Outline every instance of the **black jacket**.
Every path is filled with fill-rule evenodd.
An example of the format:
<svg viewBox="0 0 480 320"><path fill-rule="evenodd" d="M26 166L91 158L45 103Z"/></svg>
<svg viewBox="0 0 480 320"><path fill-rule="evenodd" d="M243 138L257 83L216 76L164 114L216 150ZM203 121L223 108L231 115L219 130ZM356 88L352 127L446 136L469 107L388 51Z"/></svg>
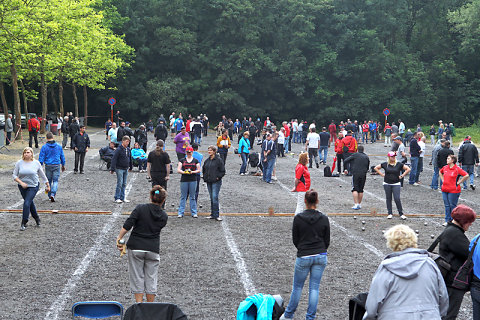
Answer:
<svg viewBox="0 0 480 320"><path fill-rule="evenodd" d="M450 221L442 234L440 239L439 254L446 259L451 265L453 272L449 272L445 280L446 285L449 286L451 285L454 278L456 272L466 260L468 258L470 241L468 239L465 235L465 231L462 228L451 222Z"/></svg>
<svg viewBox="0 0 480 320"><path fill-rule="evenodd" d="M155 129L154 136L156 139L157 140L161 140L165 141L168 135L168 132L166 126L163 124L158 124Z"/></svg>
<svg viewBox="0 0 480 320"><path fill-rule="evenodd" d="M479 163L479 160L478 151L475 145L469 141L464 141L464 142L460 148L458 154L458 162L462 164L463 165L474 165L475 163Z"/></svg>
<svg viewBox="0 0 480 320"><path fill-rule="evenodd" d="M292 237L293 243L297 249L297 257L305 256L323 253L326 253L330 243L330 227L328 217L316 210L307 209L295 216L292 228Z"/></svg>
<svg viewBox="0 0 480 320"><path fill-rule="evenodd" d="M99 152L101 159L107 160L111 160L112 159L115 152L115 149L110 148L110 146L105 146L99 150Z"/></svg>
<svg viewBox="0 0 480 320"><path fill-rule="evenodd" d="M353 161L353 163L351 166L351 171L353 175L358 176L362 176L366 174L369 170L370 168L370 164L369 157L364 153L357 152L357 153L352 154L351 156L344 160L344 165L348 163Z"/></svg>
<svg viewBox="0 0 480 320"><path fill-rule="evenodd" d="M62 133L67 133L68 135L69 131L69 128L68 121L65 121L65 119L62 123L61 129L60 129Z"/></svg>
<svg viewBox="0 0 480 320"><path fill-rule="evenodd" d="M134 134L135 140L141 146L148 142L148 138L147 133L146 131L141 129L137 129Z"/></svg>
<svg viewBox="0 0 480 320"><path fill-rule="evenodd" d="M439 169L443 168L447 163L447 159L448 155L452 155L455 153L449 148L443 147L438 151L437 156L437 165Z"/></svg>
<svg viewBox="0 0 480 320"><path fill-rule="evenodd" d="M75 150L76 147L77 149L75 152L83 153L86 152L86 147L90 148L90 140L87 133L85 132L83 135L79 133L75 134L75 135L72 140L72 146Z"/></svg>
<svg viewBox="0 0 480 320"><path fill-rule="evenodd" d="M204 181L208 183L213 183L221 180L222 178L225 174L225 167L222 159L217 155L212 159L208 156L206 160L205 159L202 170L203 176Z"/></svg>
<svg viewBox="0 0 480 320"><path fill-rule="evenodd" d="M125 129L125 127L123 127L119 126L117 130L117 139L118 143L121 143L123 136L127 135L126 134Z"/></svg>
<svg viewBox="0 0 480 320"><path fill-rule="evenodd" d="M68 127L70 137L74 137L76 134L80 132L79 124L72 122Z"/></svg>
<svg viewBox="0 0 480 320"><path fill-rule="evenodd" d="M128 169L132 170L132 161L130 148L125 148L121 143L117 149L116 149L114 154L112 158L111 164L110 171L115 171L116 168L125 170Z"/></svg>
<svg viewBox="0 0 480 320"><path fill-rule="evenodd" d="M160 241L160 231L167 223L168 217L164 210L156 204L151 203L147 204L137 205L125 222L123 226L127 231L134 227L127 243L127 248L133 250L144 250L159 253Z"/></svg>

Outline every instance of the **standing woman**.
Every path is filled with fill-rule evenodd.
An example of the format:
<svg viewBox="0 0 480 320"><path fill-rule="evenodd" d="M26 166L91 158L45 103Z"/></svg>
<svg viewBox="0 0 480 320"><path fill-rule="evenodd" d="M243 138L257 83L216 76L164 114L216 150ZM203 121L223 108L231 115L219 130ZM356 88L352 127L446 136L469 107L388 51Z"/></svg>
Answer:
<svg viewBox="0 0 480 320"><path fill-rule="evenodd" d="M159 261L160 233L163 227L167 224L168 216L162 208L166 198L166 191L162 187L157 185L150 190L150 203L137 205L125 222L117 238L117 247L122 252L124 245L118 243L130 229L133 229L126 245L128 254L128 264L130 287L135 297L137 303L143 302L143 296L145 293L147 302L154 302L157 288Z"/></svg>
<svg viewBox="0 0 480 320"><path fill-rule="evenodd" d="M280 319L293 319L297 307L300 299L306 278L310 273L309 288L309 298L306 319L315 319L319 295L319 288L322 276L327 263L327 252L330 242L330 227L328 217L316 210L318 202L318 193L314 190L310 190L306 192L304 199L307 209L294 217L292 229L292 237L293 243L297 249L297 255L294 272L292 293L287 307L284 313Z"/></svg>
<svg viewBox="0 0 480 320"><path fill-rule="evenodd" d="M376 172L384 178L383 186L385 191L386 197L386 202L388 213L387 219L393 219L392 200L392 194L394 200L401 219L404 220L407 218L403 213L403 209L401 203L400 197L401 185L401 180L409 173L411 168L402 163L397 161L396 152L390 151L387 155L388 159L387 162L384 162L378 165L374 168ZM384 174L379 170L383 168L384 170Z"/></svg>
<svg viewBox="0 0 480 320"><path fill-rule="evenodd" d="M190 208L191 214L193 218L198 218L197 211L196 191L197 181L196 177L200 170L200 165L198 160L193 157L193 149L190 145L186 149L186 157L180 160L179 164L178 162L177 172L181 174L180 185L181 194L180 203L178 210L178 218L183 218L186 204L188 194L190 198Z"/></svg>
<svg viewBox="0 0 480 320"><path fill-rule="evenodd" d="M452 221L451 212L457 205L461 190L460 186L465 180L469 178L469 174L456 165L457 157L453 155L449 155L447 158L447 165L440 169L439 174L440 174L440 178L443 183L441 190L445 208L445 221L442 226L447 226L448 222ZM459 176L462 176L462 178L458 179Z"/></svg>
<svg viewBox="0 0 480 320"><path fill-rule="evenodd" d="M231 141L229 136L228 135L228 130L224 129L223 128L222 134L217 140L217 144L218 152L224 164L226 163L226 159L228 154L228 150L231 146Z"/></svg>
<svg viewBox="0 0 480 320"><path fill-rule="evenodd" d="M23 209L23 213L20 230L24 232L30 213L36 222L37 226L40 226L40 219L37 213L35 205L33 201L39 189L39 176L45 183L45 191L50 192L50 185L39 161L34 159L34 153L32 147L27 147L23 149L22 160L19 160L15 165L12 177L13 176L14 181L18 183L18 187L24 200Z"/></svg>
<svg viewBox="0 0 480 320"><path fill-rule="evenodd" d="M429 134L431 139L431 145L435 145L435 138L436 130L434 124L432 124L429 130Z"/></svg>
<svg viewBox="0 0 480 320"><path fill-rule="evenodd" d="M247 163L251 144L249 139L250 135L249 131L245 131L242 138L240 139L239 144L238 153L239 151L242 161L242 165L240 169L240 175L245 175L246 173Z"/></svg>
<svg viewBox="0 0 480 320"><path fill-rule="evenodd" d="M307 167L308 161L308 153L300 153L298 163L295 169L295 186L292 190L292 192L297 192L297 204L295 214L298 214L304 211L305 194L310 188L311 181L310 178L310 174Z"/></svg>
<svg viewBox="0 0 480 320"><path fill-rule="evenodd" d="M156 144L155 150L150 152L147 159L147 178L151 179L152 187L156 185L160 185L167 191L167 182L169 179L170 168L171 162L168 154L164 150L164 144L163 140L158 140Z"/></svg>
<svg viewBox="0 0 480 320"><path fill-rule="evenodd" d="M213 145L208 147L208 153L209 157L205 161L202 168L203 176L204 181L207 183L207 188L210 196L211 204L211 215L206 218L208 219L214 219L217 221L222 221L222 218L219 217L219 194L222 183L222 179L225 174L225 168L224 163L220 157L216 154L217 148Z"/></svg>
<svg viewBox="0 0 480 320"><path fill-rule="evenodd" d="M444 278L449 297L449 306L446 317L442 318L445 320L456 319L465 293L465 291L457 289L452 286L453 281L458 270L464 263L467 259L469 254L469 241L465 234L476 219L476 214L470 207L463 205L458 205L451 213L453 220L448 223L440 238L439 254L447 259L451 266L450 270Z"/></svg>

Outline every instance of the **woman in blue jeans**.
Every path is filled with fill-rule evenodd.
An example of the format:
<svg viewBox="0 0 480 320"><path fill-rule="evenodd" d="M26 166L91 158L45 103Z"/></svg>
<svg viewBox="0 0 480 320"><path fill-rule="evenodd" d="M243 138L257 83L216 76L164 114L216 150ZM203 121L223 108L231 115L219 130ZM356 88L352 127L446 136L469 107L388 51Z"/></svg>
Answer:
<svg viewBox="0 0 480 320"><path fill-rule="evenodd" d="M13 176L14 181L18 183L18 187L24 201L23 208L23 212L20 230L23 231L26 229L28 220L30 213L36 222L37 226L40 226L40 219L33 201L39 189L39 176L45 183L45 191L50 192L50 185L39 161L34 159L34 153L32 148L27 147L23 149L22 160L19 160L15 165Z"/></svg>
<svg viewBox="0 0 480 320"><path fill-rule="evenodd" d="M248 131L245 131L242 138L241 139L240 138L238 151L240 155L242 160L242 164L240 170L240 175L245 175L246 173L247 164L250 146L250 142L249 137L250 135Z"/></svg>
<svg viewBox="0 0 480 320"><path fill-rule="evenodd" d="M198 218L197 211L197 203L195 194L197 182L196 176L200 171L200 165L198 160L193 157L193 149L190 145L186 149L186 157L180 160L177 170L178 173L182 174L180 181L181 196L180 203L178 210L178 218L182 218L184 215L187 197L189 194L190 202L190 208L191 214L193 218Z"/></svg>
<svg viewBox="0 0 480 320"><path fill-rule="evenodd" d="M440 178L443 183L441 190L445 208L445 221L443 226L447 226L447 223L452 220L451 213L452 211L457 205L461 190L460 186L469 176L466 172L456 165L457 157L453 155L449 155L447 158L447 165L440 169L439 174L440 174Z"/></svg>
<svg viewBox="0 0 480 320"><path fill-rule="evenodd" d="M306 210L295 216L292 229L292 236L293 242L297 249L297 256L295 264L292 293L287 307L280 320L293 319L297 307L301 296L304 283L310 273L309 286L309 298L307 311L305 319L315 319L319 294L319 288L322 276L327 263L327 252L330 242L330 227L328 217L315 209L318 203L318 193L312 189L306 192L305 197Z"/></svg>

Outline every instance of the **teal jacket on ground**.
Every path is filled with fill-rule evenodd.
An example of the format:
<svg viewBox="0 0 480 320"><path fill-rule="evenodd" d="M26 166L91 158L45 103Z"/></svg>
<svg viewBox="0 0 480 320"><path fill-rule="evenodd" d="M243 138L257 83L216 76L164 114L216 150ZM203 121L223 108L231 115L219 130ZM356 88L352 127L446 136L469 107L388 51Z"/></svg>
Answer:
<svg viewBox="0 0 480 320"><path fill-rule="evenodd" d="M248 297L243 301L241 302L237 311L237 320L271 320L274 306L275 300L272 295L265 295L260 293ZM257 313L251 311L247 312L253 304L256 308Z"/></svg>

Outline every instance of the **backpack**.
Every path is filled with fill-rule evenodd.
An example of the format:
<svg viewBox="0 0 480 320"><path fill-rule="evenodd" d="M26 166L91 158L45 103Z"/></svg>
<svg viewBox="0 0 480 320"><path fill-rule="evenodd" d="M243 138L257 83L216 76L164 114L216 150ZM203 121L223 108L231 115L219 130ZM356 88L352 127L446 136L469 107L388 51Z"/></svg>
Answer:
<svg viewBox="0 0 480 320"><path fill-rule="evenodd" d="M324 169L324 177L332 177L332 172L330 166L327 165Z"/></svg>

